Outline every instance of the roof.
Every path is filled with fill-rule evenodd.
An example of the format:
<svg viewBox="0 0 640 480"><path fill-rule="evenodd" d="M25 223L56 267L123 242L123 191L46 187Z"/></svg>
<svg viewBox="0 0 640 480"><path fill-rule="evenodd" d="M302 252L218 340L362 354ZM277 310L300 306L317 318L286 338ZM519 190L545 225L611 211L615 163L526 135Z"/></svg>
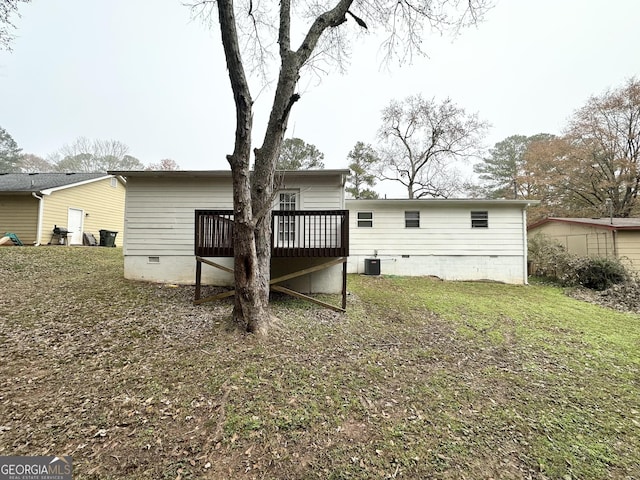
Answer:
<svg viewBox="0 0 640 480"><path fill-rule="evenodd" d="M437 206L451 206L455 205L464 206L515 206L524 208L530 206L538 205L540 200L519 200L497 199L482 199L460 198L453 199L431 198L422 198L420 199L346 199L347 204L355 204L359 207L389 206L392 205L417 207L434 205Z"/></svg>
<svg viewBox="0 0 640 480"><path fill-rule="evenodd" d="M611 230L640 230L640 218L612 218L608 217L602 218L582 218L576 217L572 218L562 217L549 217L533 224L528 227L529 230L539 227L545 224L553 222L596 227Z"/></svg>
<svg viewBox="0 0 640 480"><path fill-rule="evenodd" d="M173 178L189 178L193 177L214 178L222 178L231 177L231 170L156 170L154 171L109 171L110 174L126 177L150 178L154 177ZM347 169L323 169L319 170L297 170L279 171L287 175L318 177L322 177L338 175L347 175L351 172Z"/></svg>
<svg viewBox="0 0 640 480"><path fill-rule="evenodd" d="M0 193L11 193L22 192L26 193L33 192L41 192L45 190L71 186L79 183L83 183L109 177L107 173L0 173Z"/></svg>

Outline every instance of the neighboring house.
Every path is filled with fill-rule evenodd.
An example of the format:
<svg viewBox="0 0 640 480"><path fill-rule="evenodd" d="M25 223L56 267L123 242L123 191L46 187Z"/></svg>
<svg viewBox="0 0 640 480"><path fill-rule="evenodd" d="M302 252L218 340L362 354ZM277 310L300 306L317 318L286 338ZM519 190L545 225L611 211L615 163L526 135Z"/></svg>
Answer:
<svg viewBox="0 0 640 480"><path fill-rule="evenodd" d="M233 269L232 228L233 224L231 171L117 171L112 173L126 178L127 188L125 215L124 269L126 278L158 282L188 284L196 283L196 272L201 269L201 280L204 285L233 286L233 275L227 271L204 264L196 259L205 258L227 269ZM348 217L344 210L344 184L349 170L308 170L283 172L274 203L272 251L272 279L286 274L320 266L334 259L337 263L333 266L292 279L284 284L299 291L318 293L337 293L343 290L343 267L339 259L348 256Z"/></svg>
<svg viewBox="0 0 640 480"><path fill-rule="evenodd" d="M640 271L640 218L568 218L550 217L534 224L529 227L529 233L531 237L538 234L542 234L556 241L565 247L568 252L583 256L596 256L623 259L628 260L634 270Z"/></svg>
<svg viewBox="0 0 640 480"><path fill-rule="evenodd" d="M350 213L351 230L348 269L349 273L364 273L371 261L378 262L381 274L409 276L422 276L431 275L447 280L488 280L516 284L527 284L527 253L526 208L540 202L525 200L426 199L377 199L373 200L346 200L346 206Z"/></svg>
<svg viewBox="0 0 640 480"><path fill-rule="evenodd" d="M83 245L83 232L92 233L99 242L99 229L119 232L115 242L120 245L122 240L125 195L125 185L123 179L104 173L0 173L0 236L6 232L15 233L24 245L45 245L51 242L59 244L61 239L53 235L55 227L63 228L71 232L64 241L69 245Z"/></svg>

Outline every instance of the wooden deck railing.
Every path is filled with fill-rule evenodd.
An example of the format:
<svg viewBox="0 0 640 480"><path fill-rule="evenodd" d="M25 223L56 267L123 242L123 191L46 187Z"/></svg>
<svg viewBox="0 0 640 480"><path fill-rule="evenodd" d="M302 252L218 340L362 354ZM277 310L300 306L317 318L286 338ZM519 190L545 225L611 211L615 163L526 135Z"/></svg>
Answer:
<svg viewBox="0 0 640 480"><path fill-rule="evenodd" d="M342 257L349 255L349 216L347 210L281 211L273 210L272 215L272 257ZM195 255L202 257L233 257L233 212L229 210L195 210Z"/></svg>

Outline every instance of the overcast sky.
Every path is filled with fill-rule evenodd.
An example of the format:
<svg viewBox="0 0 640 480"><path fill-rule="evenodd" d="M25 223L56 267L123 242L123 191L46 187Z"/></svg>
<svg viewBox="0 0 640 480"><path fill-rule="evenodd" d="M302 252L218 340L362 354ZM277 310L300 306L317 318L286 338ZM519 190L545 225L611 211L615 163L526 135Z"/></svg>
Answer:
<svg viewBox="0 0 640 480"><path fill-rule="evenodd" d="M190 11L178 0L36 0L22 7L12 53L0 52L0 123L25 151L44 157L80 136L119 140L129 145L131 154L147 164L165 158L172 158L184 169L228 169L225 157L233 148L234 114L232 98L217 31L191 19ZM429 58L414 58L413 65L392 65L390 69L381 69L376 36L369 35L356 45L352 61L345 74L333 73L321 80L305 76L300 83L301 100L294 106L287 136L296 136L316 145L324 154L326 168L347 168L346 156L357 141L374 143L382 108L392 100L419 93L439 100L447 98L493 124L485 143L488 147L513 134L560 133L569 116L590 97L620 85L629 77L640 74L639 36L640 0L497 0L495 8L487 14L486 21L455 38L432 35L424 41ZM257 99L254 142L260 140L272 95L253 93Z"/></svg>

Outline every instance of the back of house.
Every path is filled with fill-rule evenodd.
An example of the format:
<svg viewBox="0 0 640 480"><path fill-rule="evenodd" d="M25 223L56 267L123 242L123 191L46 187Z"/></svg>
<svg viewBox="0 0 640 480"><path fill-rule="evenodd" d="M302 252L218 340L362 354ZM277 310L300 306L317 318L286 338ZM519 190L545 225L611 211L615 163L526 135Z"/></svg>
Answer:
<svg viewBox="0 0 640 480"><path fill-rule="evenodd" d="M526 209L537 201L512 200L433 199L378 199L374 200L347 200L351 225L349 273L366 273L367 265L373 261L377 263L381 274L416 276L431 275L448 280L487 280L518 284L527 283L527 256Z"/></svg>
<svg viewBox="0 0 640 480"><path fill-rule="evenodd" d="M207 225L221 227L207 240L211 242L211 256L215 263L227 269L233 269L233 260L230 256L230 229L219 229L228 224L232 224L233 210L233 197L230 171L156 171L134 172L117 171L112 173L127 178L127 196L125 212L125 228L124 261L126 278L168 283L193 284L196 280L196 249L202 247L195 244L197 212L202 212L203 221L210 221ZM348 170L309 170L279 172L279 183L273 206L276 211L299 212L279 216L274 224L274 249L288 249L292 255L281 259L276 254L272 260L272 277L320 264L325 260L321 257L308 257L302 245L310 235L322 235L322 246L328 246L335 238L337 228L320 228L320 222L312 229L308 220L304 225L299 220L308 218L303 212L314 212L313 217L327 226L332 212L344 209L344 185ZM336 293L342 290L341 269L337 266L296 279L289 285L302 291L311 292ZM233 275L223 269L207 268L202 270L202 284L226 286L233 284Z"/></svg>

